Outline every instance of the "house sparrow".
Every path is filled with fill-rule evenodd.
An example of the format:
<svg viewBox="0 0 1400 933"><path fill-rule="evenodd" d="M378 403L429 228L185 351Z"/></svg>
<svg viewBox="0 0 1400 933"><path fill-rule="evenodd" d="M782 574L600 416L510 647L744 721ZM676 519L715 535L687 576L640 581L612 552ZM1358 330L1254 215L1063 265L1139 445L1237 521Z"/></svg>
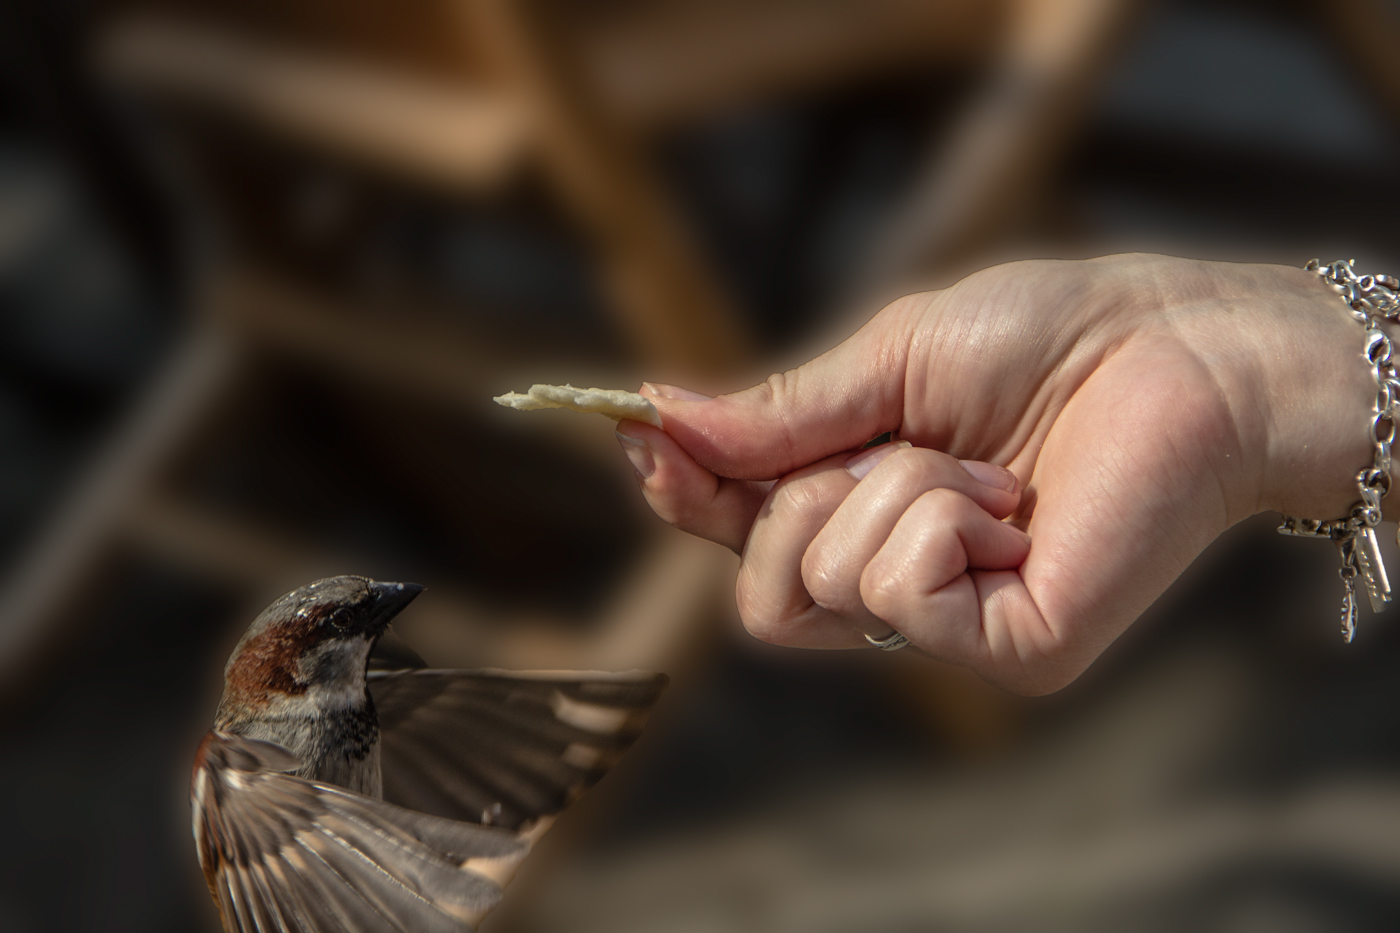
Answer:
<svg viewBox="0 0 1400 933"><path fill-rule="evenodd" d="M210 891L228 933L350 931L466 931L500 900L503 886L554 816L601 776L632 742L665 683L664 675L430 670L412 661L382 664L376 647L390 622L423 588L343 575L307 585L280 598L258 616L237 645L225 668L225 688L213 726L196 753L192 778L193 834Z"/></svg>

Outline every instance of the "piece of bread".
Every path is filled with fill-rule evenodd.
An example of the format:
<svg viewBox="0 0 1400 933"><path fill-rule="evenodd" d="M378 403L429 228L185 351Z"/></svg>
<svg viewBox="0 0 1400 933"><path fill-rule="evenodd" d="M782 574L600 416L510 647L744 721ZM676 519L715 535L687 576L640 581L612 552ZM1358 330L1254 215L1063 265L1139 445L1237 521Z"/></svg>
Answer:
<svg viewBox="0 0 1400 933"><path fill-rule="evenodd" d="M521 410L533 410L549 408L561 408L581 412L603 414L615 420L630 419L661 427L660 416L652 402L640 394L617 389L577 388L567 384L562 386L535 384L525 394L510 392L494 398L496 404Z"/></svg>

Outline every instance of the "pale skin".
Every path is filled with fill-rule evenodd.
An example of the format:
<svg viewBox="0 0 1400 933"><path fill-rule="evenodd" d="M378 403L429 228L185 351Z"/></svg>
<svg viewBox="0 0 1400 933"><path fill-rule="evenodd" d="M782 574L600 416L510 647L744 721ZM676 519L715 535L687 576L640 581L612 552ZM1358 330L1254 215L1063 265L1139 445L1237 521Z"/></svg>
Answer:
<svg viewBox="0 0 1400 933"><path fill-rule="evenodd" d="M1127 255L1082 262L1028 262L992 267L944 290L900 298L832 351L755 387L709 400L677 387L647 385L665 429L623 420L618 431L650 505L665 521L740 553L736 600L743 625L764 642L807 648L869 647L861 634L902 633L925 654L972 669L991 682L1027 695L1052 692L1074 680L1224 529L1263 510L1324 519L1344 515L1357 498L1353 474L1371 460L1366 431L1375 387L1361 353L1364 331L1337 296L1302 269ZM862 452L861 445L890 430L900 441Z"/></svg>

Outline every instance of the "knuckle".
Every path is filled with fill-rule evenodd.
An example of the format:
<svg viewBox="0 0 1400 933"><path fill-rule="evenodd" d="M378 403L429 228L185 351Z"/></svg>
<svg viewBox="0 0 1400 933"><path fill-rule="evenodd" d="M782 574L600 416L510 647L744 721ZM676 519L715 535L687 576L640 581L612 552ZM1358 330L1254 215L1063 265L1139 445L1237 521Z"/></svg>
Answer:
<svg viewBox="0 0 1400 933"><path fill-rule="evenodd" d="M885 565L872 565L867 567L860 580L860 594L863 602L870 612L883 619L901 616L903 608L908 604L910 587L908 579L901 573Z"/></svg>
<svg viewBox="0 0 1400 933"><path fill-rule="evenodd" d="M745 586L742 579L736 589L736 605L741 622L746 630L752 635L762 638L762 633L768 630L770 626L759 602L752 593L751 589Z"/></svg>
<svg viewBox="0 0 1400 933"><path fill-rule="evenodd" d="M736 606L741 618L747 627L748 620L758 616L759 604L758 595L762 588L752 586L746 565L741 568L736 581L735 592Z"/></svg>
<svg viewBox="0 0 1400 933"><path fill-rule="evenodd" d="M814 554L810 551L804 556L801 567L801 574L804 586L815 603L823 608L836 612L842 612L846 607L846 598L848 589L847 572L837 561L833 561L829 555L821 552Z"/></svg>
<svg viewBox="0 0 1400 933"><path fill-rule="evenodd" d="M752 638L765 643L776 645L787 645L789 640L787 636L789 627L783 624L781 620L761 615L750 615L741 613L740 618L745 629Z"/></svg>
<svg viewBox="0 0 1400 933"><path fill-rule="evenodd" d="M928 491L920 496L918 502L926 520L941 524L954 524L967 515L969 506L975 506L965 495L952 489L939 487Z"/></svg>
<svg viewBox="0 0 1400 933"><path fill-rule="evenodd" d="M752 585L742 574L736 586L736 603L741 623L747 632L757 640L773 644L781 644L787 628L784 617L770 602L762 596L763 588Z"/></svg>

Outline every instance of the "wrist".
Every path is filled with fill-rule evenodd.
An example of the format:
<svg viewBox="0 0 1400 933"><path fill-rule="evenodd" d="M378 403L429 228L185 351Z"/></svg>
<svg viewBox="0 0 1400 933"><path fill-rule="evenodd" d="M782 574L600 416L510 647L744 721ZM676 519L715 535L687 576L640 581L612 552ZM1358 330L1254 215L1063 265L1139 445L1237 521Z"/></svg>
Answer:
<svg viewBox="0 0 1400 933"><path fill-rule="evenodd" d="M1298 517L1329 519L1345 517L1358 500L1356 472L1372 465L1373 451L1370 429L1376 386L1363 350L1367 328L1354 317L1344 301L1316 275L1306 271L1280 268L1276 312L1278 347L1260 364L1268 384L1263 387L1269 426L1267 470L1259 507Z"/></svg>
<svg viewBox="0 0 1400 933"><path fill-rule="evenodd" d="M1319 276L1302 268L1173 260L1158 270L1161 307L1170 331L1185 342L1208 372L1231 415L1235 434L1230 443L1219 443L1215 467L1232 522L1265 510L1324 520L1346 516L1357 500L1356 472L1373 463L1369 427L1376 386L1362 352L1366 329Z"/></svg>

